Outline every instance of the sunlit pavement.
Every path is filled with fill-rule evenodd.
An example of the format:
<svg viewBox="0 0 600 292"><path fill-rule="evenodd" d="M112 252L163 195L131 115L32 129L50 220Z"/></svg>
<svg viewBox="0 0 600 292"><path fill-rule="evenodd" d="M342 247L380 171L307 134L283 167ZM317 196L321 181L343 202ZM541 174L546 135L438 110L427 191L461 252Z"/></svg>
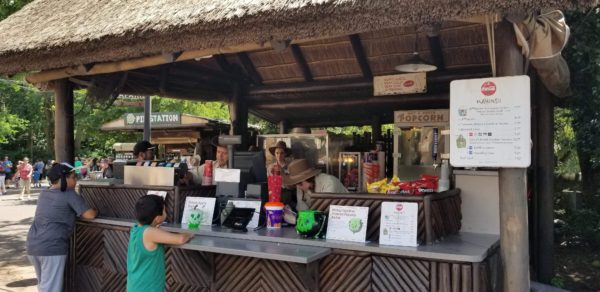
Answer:
<svg viewBox="0 0 600 292"><path fill-rule="evenodd" d="M34 270L26 257L26 250L25 243L27 234L34 215L38 196L41 188L32 188L32 192L31 199L19 200L20 189L11 188L7 190L8 194L0 197L0 291L37 291L37 283Z"/></svg>

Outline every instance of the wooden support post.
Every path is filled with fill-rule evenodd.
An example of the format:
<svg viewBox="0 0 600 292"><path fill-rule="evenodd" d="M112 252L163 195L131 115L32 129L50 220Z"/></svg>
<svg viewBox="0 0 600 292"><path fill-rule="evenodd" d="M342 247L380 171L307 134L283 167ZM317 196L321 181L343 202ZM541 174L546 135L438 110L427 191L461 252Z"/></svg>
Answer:
<svg viewBox="0 0 600 292"><path fill-rule="evenodd" d="M382 139L381 132L381 120L380 116L374 116L373 115L371 124L372 132L372 142L373 144Z"/></svg>
<svg viewBox="0 0 600 292"><path fill-rule="evenodd" d="M231 125L230 131L230 135L241 135L242 140L241 144L237 146L237 149L243 151L247 151L249 146L248 143L249 138L248 135L248 107L239 85L235 85L233 89L233 93L229 103L229 109Z"/></svg>
<svg viewBox="0 0 600 292"><path fill-rule="evenodd" d="M290 123L288 121L284 120L283 120L279 122L279 134L287 134L289 131L290 127Z"/></svg>
<svg viewBox="0 0 600 292"><path fill-rule="evenodd" d="M292 44L290 47L292 51L293 56L296 62L296 63L301 71L306 82L310 82L313 81L313 76L300 48L297 44Z"/></svg>
<svg viewBox="0 0 600 292"><path fill-rule="evenodd" d="M538 137L538 143L534 149L538 152L536 164L537 184L536 200L538 200L538 209L536 221L536 225L538 237L535 238L536 246L536 252L534 260L537 268L538 281L549 285L554 274L553 247L554 239L553 217L554 200L553 202L554 187L554 108L554 98L547 90L541 82L537 82L538 86L537 107L538 127L536 130Z"/></svg>
<svg viewBox="0 0 600 292"><path fill-rule="evenodd" d="M500 168L499 173L500 213L500 237L501 255L503 267L503 291L530 291L529 269L528 226L526 172L526 168ZM504 20L496 27L496 59L498 76L507 76L522 75L524 61L520 50L517 46L512 24Z"/></svg>
<svg viewBox="0 0 600 292"><path fill-rule="evenodd" d="M73 99L73 88L71 83L66 79L61 79L55 81L55 137L54 143L55 147L55 158L57 162L67 162L72 164L74 161L74 122Z"/></svg>

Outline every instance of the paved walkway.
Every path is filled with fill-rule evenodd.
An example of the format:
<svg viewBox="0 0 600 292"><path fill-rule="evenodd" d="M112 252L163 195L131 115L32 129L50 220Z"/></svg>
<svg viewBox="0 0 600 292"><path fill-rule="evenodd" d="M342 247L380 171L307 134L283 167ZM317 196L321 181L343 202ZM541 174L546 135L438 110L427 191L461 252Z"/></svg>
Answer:
<svg viewBox="0 0 600 292"><path fill-rule="evenodd" d="M30 200L19 201L19 190L12 188L7 190L8 194L4 196L0 196L0 292L8 291L23 292L32 292L37 291L37 282L34 270L26 257L26 253L25 240L34 215L38 196L40 189L36 188L32 189L32 195Z"/></svg>

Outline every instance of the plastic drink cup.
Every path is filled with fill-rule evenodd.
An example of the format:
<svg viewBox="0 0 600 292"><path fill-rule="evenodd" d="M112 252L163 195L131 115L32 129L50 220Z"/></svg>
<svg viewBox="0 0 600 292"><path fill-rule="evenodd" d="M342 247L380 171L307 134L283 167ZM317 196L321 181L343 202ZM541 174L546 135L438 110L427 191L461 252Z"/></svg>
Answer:
<svg viewBox="0 0 600 292"><path fill-rule="evenodd" d="M284 204L280 202L269 202L265 204L267 227L268 228L281 228L282 223L283 219L283 214Z"/></svg>
<svg viewBox="0 0 600 292"><path fill-rule="evenodd" d="M204 171L202 179L202 185L206 186L211 185L212 185L213 169L213 165L212 160L206 160L204 166Z"/></svg>
<svg viewBox="0 0 600 292"><path fill-rule="evenodd" d="M268 177L268 194L269 202L280 202L281 198L282 181L282 177L278 175L273 175Z"/></svg>

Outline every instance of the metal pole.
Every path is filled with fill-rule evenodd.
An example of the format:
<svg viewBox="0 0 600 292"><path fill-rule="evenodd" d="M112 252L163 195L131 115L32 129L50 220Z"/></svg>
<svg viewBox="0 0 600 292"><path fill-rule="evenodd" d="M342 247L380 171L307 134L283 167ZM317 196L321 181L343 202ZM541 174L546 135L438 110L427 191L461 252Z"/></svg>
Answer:
<svg viewBox="0 0 600 292"><path fill-rule="evenodd" d="M500 213L501 226L500 231L500 250L503 267L503 291L530 291L529 260L528 220L526 186L526 168L500 168L499 173ZM504 20L496 27L496 59L498 76L511 76L524 74L523 69L523 57L517 45L512 24Z"/></svg>
<svg viewBox="0 0 600 292"><path fill-rule="evenodd" d="M144 103L144 125L143 136L143 140L150 141L151 137L151 114L152 110L151 105L151 97L149 96L145 96Z"/></svg>

